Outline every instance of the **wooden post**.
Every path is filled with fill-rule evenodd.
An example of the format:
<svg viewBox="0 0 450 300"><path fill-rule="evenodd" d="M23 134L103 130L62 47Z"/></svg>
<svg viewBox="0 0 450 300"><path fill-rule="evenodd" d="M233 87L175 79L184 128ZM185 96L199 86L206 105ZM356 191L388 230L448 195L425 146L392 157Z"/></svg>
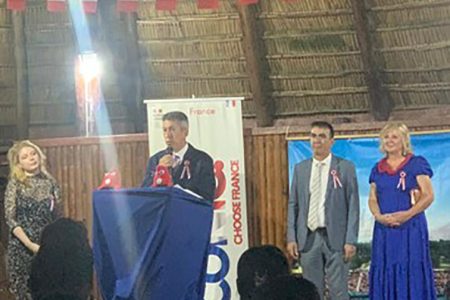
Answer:
<svg viewBox="0 0 450 300"><path fill-rule="evenodd" d="M14 11L12 14L12 19L14 35L14 51L16 71L16 88L17 92L16 113L17 137L20 139L26 139L30 133L28 132L29 126L29 112L28 89L28 83L27 64L24 28L24 18L23 13Z"/></svg>
<svg viewBox="0 0 450 300"><path fill-rule="evenodd" d="M246 60L246 66L252 92L258 126L264 127L273 126L273 121L274 109L275 105L271 96L273 89L269 76L270 71L266 56L266 47L262 39L263 33L262 27L258 26L257 15L257 5L241 5L237 4L243 35L243 47Z"/></svg>
<svg viewBox="0 0 450 300"><path fill-rule="evenodd" d="M376 58L374 53L373 44L369 29L368 17L365 4L365 0L352 0L352 7L357 38L363 63L364 73L368 89L371 113L376 120L387 120L389 117L393 107L393 102L388 91L383 85L383 81L379 69L383 66L379 66L380 62Z"/></svg>
<svg viewBox="0 0 450 300"><path fill-rule="evenodd" d="M126 52L128 57L127 71L132 80L129 85L126 92L131 98L129 105L135 108L130 110L130 113L137 113L133 116L130 116L134 121L135 128L136 132L144 132L146 127L145 123L146 115L146 109L143 102L142 81L141 76L140 57L138 45L138 37L136 24L137 20L136 13L125 13L125 24L126 28L125 33L125 38L127 50Z"/></svg>

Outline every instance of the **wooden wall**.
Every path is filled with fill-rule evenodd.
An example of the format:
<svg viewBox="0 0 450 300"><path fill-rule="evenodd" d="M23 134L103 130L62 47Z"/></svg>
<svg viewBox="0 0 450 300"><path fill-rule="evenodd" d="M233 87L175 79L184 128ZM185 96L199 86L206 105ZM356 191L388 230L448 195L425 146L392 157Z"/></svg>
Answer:
<svg viewBox="0 0 450 300"><path fill-rule="evenodd" d="M65 215L85 222L90 231L92 224L92 191L100 184L106 170L117 167L122 174L122 187L131 187L139 185L143 177L148 156L148 146L147 135L142 134L119 136L100 138L95 137L89 138L70 138L37 140L36 142L47 155L47 163L49 171L58 181L62 188ZM115 160L117 155L117 165L110 162Z"/></svg>
<svg viewBox="0 0 450 300"><path fill-rule="evenodd" d="M106 168L103 149L113 157L114 147L117 151L118 167L122 174L122 187L134 187L139 186L144 175L148 154L148 140L146 134L135 134L104 138L72 138L39 140L35 141L42 146L48 157L49 170L56 178L61 185L65 204L65 211L66 215L85 222L89 229L92 227L92 216L91 193L100 183ZM289 190L288 173L287 140L296 137L306 137L309 131L309 126L289 129L263 130L244 130L244 143L246 175L247 209L249 236L250 245L273 244L284 249L285 243L287 204ZM336 135L358 135L370 133L377 134L384 123L368 122L359 124L342 124L336 128ZM437 124L424 125L412 120L408 124L412 130L422 131L450 129L450 121L443 122L442 118ZM115 167L111 164L108 168Z"/></svg>
<svg viewBox="0 0 450 300"><path fill-rule="evenodd" d="M47 155L49 172L54 175L62 187L64 203L65 215L85 222L89 232L92 227L92 213L91 196L92 192L100 183L107 168L118 167L121 172L123 187L132 187L139 186L144 175L146 163L148 156L148 139L146 133L120 136L104 137L50 139L34 140L37 144L41 146ZM288 178L287 140L296 137L306 137L310 126L303 127L244 130L245 165L246 172L247 211L250 246L264 244L273 244L284 250L285 242L287 203L289 187ZM407 125L413 130L421 131L450 129L450 121L443 117L450 113L450 109L431 114L427 113L429 121L424 125L419 115L424 111L417 111L416 115L409 113ZM384 123L362 122L358 124L341 124L337 126L337 135L356 135L379 132ZM116 152L118 162L117 166L106 162L113 160ZM105 153L111 157L111 159L105 159ZM0 274L3 281L6 274Z"/></svg>
<svg viewBox="0 0 450 300"><path fill-rule="evenodd" d="M117 150L118 167L121 173L123 187L135 187L140 185L145 172L145 168L148 155L148 139L145 133L107 138L72 138L37 140L36 143L42 147L47 156L49 172L54 176L60 184L63 192L65 214L75 219L84 221L88 227L92 228L92 213L91 196L92 192L101 182L106 167L103 148L113 157L113 147ZM254 245L271 243L283 247L285 232L285 220L288 190L287 165L287 144L284 134L276 134L252 135L249 131L245 138L246 179L250 244Z"/></svg>
<svg viewBox="0 0 450 300"><path fill-rule="evenodd" d="M284 134L271 134L267 135L246 135L245 140L246 176L247 200L248 221L250 245L269 244L275 244L280 247L284 247L285 241L285 218L287 210L288 184L288 178L287 143Z"/></svg>

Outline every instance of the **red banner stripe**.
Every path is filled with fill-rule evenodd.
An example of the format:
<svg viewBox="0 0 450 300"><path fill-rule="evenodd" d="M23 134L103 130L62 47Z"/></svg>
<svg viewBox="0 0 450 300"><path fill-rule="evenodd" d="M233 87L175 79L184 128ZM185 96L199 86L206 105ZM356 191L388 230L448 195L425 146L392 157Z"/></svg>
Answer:
<svg viewBox="0 0 450 300"><path fill-rule="evenodd" d="M26 6L25 4L25 0L7 0L7 9L13 10L16 11L24 11Z"/></svg>
<svg viewBox="0 0 450 300"><path fill-rule="evenodd" d="M139 3L138 0L117 0L117 11L122 12L136 12L138 8Z"/></svg>
<svg viewBox="0 0 450 300"><path fill-rule="evenodd" d="M156 10L174 10L176 7L176 0L156 0Z"/></svg>
<svg viewBox="0 0 450 300"><path fill-rule="evenodd" d="M219 0L198 0L197 4L199 9L217 9L219 6Z"/></svg>

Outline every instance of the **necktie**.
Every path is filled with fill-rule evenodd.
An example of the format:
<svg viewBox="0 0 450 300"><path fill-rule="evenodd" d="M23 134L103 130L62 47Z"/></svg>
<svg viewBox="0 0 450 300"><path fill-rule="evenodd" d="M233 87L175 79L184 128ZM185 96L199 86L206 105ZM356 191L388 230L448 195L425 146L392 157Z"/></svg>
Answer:
<svg viewBox="0 0 450 300"><path fill-rule="evenodd" d="M317 169L311 185L311 193L309 206L308 219L308 226L311 231L317 230L319 220L318 218L318 214L320 206L321 199L322 183L321 185L322 180L321 179L322 177L323 163L317 163L315 166Z"/></svg>
<svg viewBox="0 0 450 300"><path fill-rule="evenodd" d="M176 154L173 154L173 157L172 168L176 168L180 163L180 156Z"/></svg>

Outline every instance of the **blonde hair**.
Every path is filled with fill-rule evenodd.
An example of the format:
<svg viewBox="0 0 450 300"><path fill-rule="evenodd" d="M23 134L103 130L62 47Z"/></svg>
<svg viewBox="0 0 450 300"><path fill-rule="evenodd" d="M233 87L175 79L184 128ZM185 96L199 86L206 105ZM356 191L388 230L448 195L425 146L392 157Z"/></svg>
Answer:
<svg viewBox="0 0 450 300"><path fill-rule="evenodd" d="M10 172L9 175L10 179L15 179L22 183L27 184L27 176L25 172L19 165L19 154L22 149L26 147L30 147L34 149L37 153L39 157L39 171L49 178L53 178L48 172L45 167L46 161L46 156L39 147L35 144L28 140L22 140L24 141L19 141L15 143L9 150L7 156L10 168Z"/></svg>
<svg viewBox="0 0 450 300"><path fill-rule="evenodd" d="M401 133L402 141L402 155L412 154L413 152L411 143L410 139L410 135L408 127L403 123L401 122L390 122L385 125L381 131L379 136L380 140L380 150L381 152L386 154L386 152L384 148L384 143L383 141L384 137L387 133L391 131L396 130Z"/></svg>

